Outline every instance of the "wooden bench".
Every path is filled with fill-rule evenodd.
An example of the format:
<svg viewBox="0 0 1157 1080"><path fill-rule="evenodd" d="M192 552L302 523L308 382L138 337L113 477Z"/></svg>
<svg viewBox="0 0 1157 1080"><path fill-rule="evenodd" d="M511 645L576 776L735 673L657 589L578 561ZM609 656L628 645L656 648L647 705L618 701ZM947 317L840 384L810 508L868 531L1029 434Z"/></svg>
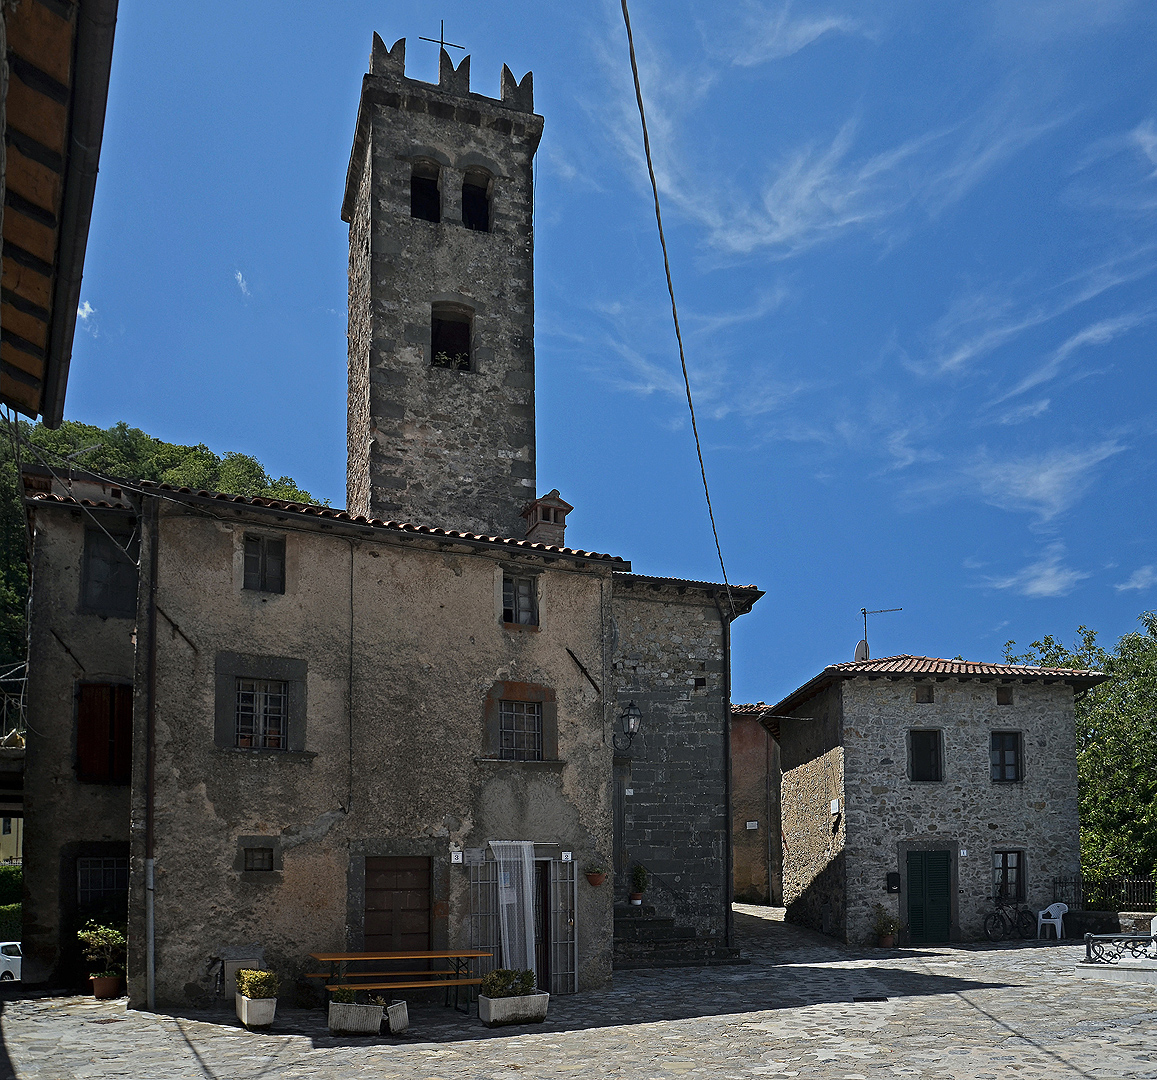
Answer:
<svg viewBox="0 0 1157 1080"><path fill-rule="evenodd" d="M325 989L331 991L342 989L373 990L382 989L408 989L412 988L431 989L454 986L476 986L481 984L481 978L461 978L457 979L437 979L381 982L371 983L345 983L326 985ZM439 973L429 973L435 975Z"/></svg>
<svg viewBox="0 0 1157 1080"><path fill-rule="evenodd" d="M418 950L414 951L309 954L311 959L330 966L329 973L311 973L305 977L325 980L325 990L332 992L339 989L366 990L435 990L442 987L445 991L445 1003L449 1006L450 988L454 987L454 1004L458 1009L460 989L466 987L466 1012L470 1008L472 988L480 986L482 978L474 976L471 970L474 961L493 956L491 952L474 950L449 950L439 951ZM447 965L439 969L392 971L350 971L351 964L406 960L431 962L442 961Z"/></svg>

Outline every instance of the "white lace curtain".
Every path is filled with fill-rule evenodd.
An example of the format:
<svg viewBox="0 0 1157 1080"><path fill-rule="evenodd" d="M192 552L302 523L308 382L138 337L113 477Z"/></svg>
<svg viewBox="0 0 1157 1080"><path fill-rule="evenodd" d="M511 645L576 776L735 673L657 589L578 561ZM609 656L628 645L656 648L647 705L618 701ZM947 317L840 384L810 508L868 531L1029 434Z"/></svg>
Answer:
<svg viewBox="0 0 1157 1080"><path fill-rule="evenodd" d="M498 870L498 905L503 965L508 968L519 970L535 969L534 886L534 843L526 841L490 841L490 846L495 856Z"/></svg>

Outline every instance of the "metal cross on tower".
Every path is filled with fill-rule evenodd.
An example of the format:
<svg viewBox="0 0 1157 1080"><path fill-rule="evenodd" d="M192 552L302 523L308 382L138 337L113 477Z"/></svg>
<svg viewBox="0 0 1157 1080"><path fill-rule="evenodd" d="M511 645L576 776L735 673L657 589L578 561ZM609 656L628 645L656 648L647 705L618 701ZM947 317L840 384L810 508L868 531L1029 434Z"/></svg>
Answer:
<svg viewBox="0 0 1157 1080"><path fill-rule="evenodd" d="M439 39L435 39L423 36L419 36L419 40L424 40L433 43L439 44L441 49L454 48L465 50L465 46L458 45L453 43L447 42L444 37L444 20L440 20L440 35Z"/></svg>

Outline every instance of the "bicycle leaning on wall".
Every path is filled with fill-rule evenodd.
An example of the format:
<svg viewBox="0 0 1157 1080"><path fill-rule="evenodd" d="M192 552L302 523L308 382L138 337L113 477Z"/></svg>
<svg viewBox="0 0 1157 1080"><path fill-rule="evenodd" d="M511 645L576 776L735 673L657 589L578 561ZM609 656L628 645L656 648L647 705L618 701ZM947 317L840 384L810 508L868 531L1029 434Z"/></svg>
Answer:
<svg viewBox="0 0 1157 1080"><path fill-rule="evenodd" d="M985 916L983 925L986 937L992 941L999 941L1013 936L1014 932L1023 939L1031 938L1036 934L1037 922L1035 914L1018 900L1009 901L1001 892L991 899L995 909Z"/></svg>

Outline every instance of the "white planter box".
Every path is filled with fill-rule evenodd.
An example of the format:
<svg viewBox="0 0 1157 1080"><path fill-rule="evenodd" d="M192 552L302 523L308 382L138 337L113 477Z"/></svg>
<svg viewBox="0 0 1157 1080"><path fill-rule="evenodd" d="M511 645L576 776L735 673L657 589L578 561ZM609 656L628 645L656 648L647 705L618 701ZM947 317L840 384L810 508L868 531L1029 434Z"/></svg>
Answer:
<svg viewBox="0 0 1157 1080"><path fill-rule="evenodd" d="M405 1032L408 1027L408 1006L406 1000L399 1000L391 1003L386 1009L390 1034L396 1035Z"/></svg>
<svg viewBox="0 0 1157 1080"><path fill-rule="evenodd" d="M249 998L238 992L235 995L237 1017L247 1028L269 1026L274 1020L277 1002L277 998L263 998L255 999Z"/></svg>
<svg viewBox="0 0 1157 1080"><path fill-rule="evenodd" d="M479 995L478 1001L479 1017L484 1024L491 1027L502 1025L541 1022L546 1018L550 993L537 993L531 995L495 998Z"/></svg>
<svg viewBox="0 0 1157 1080"><path fill-rule="evenodd" d="M365 1005L341 1003L330 1001L328 1008L328 1025L331 1032L349 1034L379 1034L384 1008L378 1005Z"/></svg>

